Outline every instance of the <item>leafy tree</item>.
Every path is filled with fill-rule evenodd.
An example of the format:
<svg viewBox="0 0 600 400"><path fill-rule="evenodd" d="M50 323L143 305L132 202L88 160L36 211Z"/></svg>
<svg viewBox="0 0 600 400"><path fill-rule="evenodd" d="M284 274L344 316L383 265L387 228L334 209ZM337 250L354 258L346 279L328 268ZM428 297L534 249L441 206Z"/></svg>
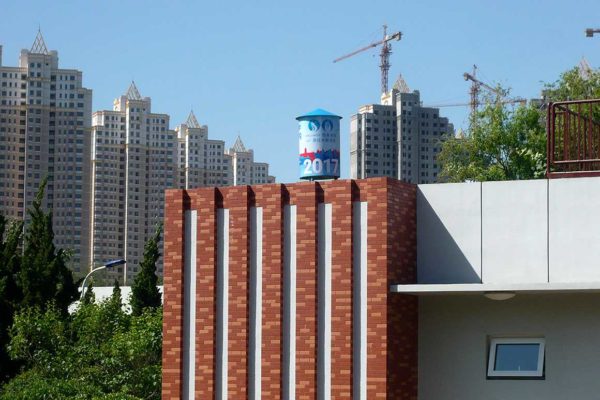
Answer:
<svg viewBox="0 0 600 400"><path fill-rule="evenodd" d="M439 180L450 182L504 180L540 178L544 176L545 165L546 137L544 128L540 122L540 115L538 110L532 106L526 107L519 107L515 110L510 109L505 105L497 103L487 103L482 110L474 116L475 121L469 136L461 138L449 138L443 145L437 160L443 165Z"/></svg>
<svg viewBox="0 0 600 400"><path fill-rule="evenodd" d="M115 308L115 296L100 303L80 304L71 316L67 318L55 305L50 305L44 310L38 307L27 308L18 313L11 331L10 354L26 366L24 371L0 389L0 400L25 399L31 400L44 399L127 399L132 400L143 399L160 400L162 339L162 308L144 310L140 316L125 313L120 307Z"/></svg>
<svg viewBox="0 0 600 400"><path fill-rule="evenodd" d="M140 315L145 308L156 308L161 306L161 295L157 287L158 279L156 273L156 264L160 256L158 244L159 246L162 230L162 225L158 225L153 236L146 242L144 252L144 257L140 265L140 270L138 274L135 278L131 290L130 304L134 315Z"/></svg>
<svg viewBox="0 0 600 400"><path fill-rule="evenodd" d="M579 67L575 67L562 73L557 81L545 84L543 94L547 102L600 98L600 70L591 70L583 74Z"/></svg>
<svg viewBox="0 0 600 400"><path fill-rule="evenodd" d="M95 295L93 289L93 283L89 282L84 294L82 301L85 305L86 304L94 303L95 299Z"/></svg>
<svg viewBox="0 0 600 400"><path fill-rule="evenodd" d="M56 249L53 242L54 236L52 225L52 211L44 212L42 205L47 179L44 179L28 213L30 220L26 227L24 250L22 260L22 266L19 272L18 282L23 292L22 306L37 306L44 308L50 300L54 301L59 310L66 314L69 305L78 298L78 288L73 279L72 273L66 264L69 257L68 253L62 249Z"/></svg>
<svg viewBox="0 0 600 400"><path fill-rule="evenodd" d="M444 142L438 160L442 168L439 180L449 182L527 179L544 178L546 166L546 153L545 110L530 105L514 109L509 106L500 104L492 99L488 99L486 105L472 117L471 129L465 137L453 137ZM600 71L592 70L582 74L579 68L575 67L563 73L557 81L544 85L544 100L548 102L594 98L600 98Z"/></svg>

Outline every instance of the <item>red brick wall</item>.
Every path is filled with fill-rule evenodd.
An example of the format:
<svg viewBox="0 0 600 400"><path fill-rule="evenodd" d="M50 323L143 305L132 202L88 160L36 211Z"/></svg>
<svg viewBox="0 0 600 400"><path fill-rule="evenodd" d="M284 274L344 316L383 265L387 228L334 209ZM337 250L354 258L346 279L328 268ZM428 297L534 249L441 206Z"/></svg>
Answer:
<svg viewBox="0 0 600 400"><path fill-rule="evenodd" d="M255 205L263 208L263 245L262 274L263 278L262 287L262 342L261 349L262 353L261 368L262 375L261 380L262 398L267 399L279 399L282 395L282 381L281 372L283 368L282 364L283 326L283 209L284 199L281 185L274 184L272 185L262 185L254 187Z"/></svg>
<svg viewBox="0 0 600 400"><path fill-rule="evenodd" d="M163 292L164 303L163 308L163 337L162 372L162 399L181 399L182 382L183 330L183 289L184 251L184 212L189 206L186 201L188 196L182 191L168 189L165 193L165 214L163 263L165 272L163 281L164 285Z"/></svg>
<svg viewBox="0 0 600 400"><path fill-rule="evenodd" d="M279 184L167 192L165 231L165 288L163 370L163 399L181 398L183 273L183 217L185 209L198 209L198 220L196 327L196 398L214 398L215 306L216 209L222 207L230 209L229 306L228 390L230 399L246 399L248 384L248 326L249 206L263 207L262 395L264 399L280 399L282 391L282 354L283 206L287 204L297 205L296 370L296 398L315 400L317 395L318 310L318 203L325 202L332 204L332 362L331 369L332 399L350 399L352 395L352 200L368 201L367 368L367 399L417 399L417 304L415 298L389 293L390 284L414 282L416 277L416 186L383 177L356 181L343 180L314 183Z"/></svg>
<svg viewBox="0 0 600 400"><path fill-rule="evenodd" d="M197 272L196 281L196 364L195 397L199 399L213 399L215 387L214 383L215 341L216 281L216 213L217 203L214 189L194 192L191 198L190 207L197 210L197 244L196 251L197 259L196 268Z"/></svg>
<svg viewBox="0 0 600 400"><path fill-rule="evenodd" d="M297 206L297 237L296 252L297 256L296 277L296 398L300 400L314 400L317 396L317 348L318 326L317 298L318 294L318 242L318 206L320 191L316 184L306 182L297 184L287 185L291 203Z"/></svg>

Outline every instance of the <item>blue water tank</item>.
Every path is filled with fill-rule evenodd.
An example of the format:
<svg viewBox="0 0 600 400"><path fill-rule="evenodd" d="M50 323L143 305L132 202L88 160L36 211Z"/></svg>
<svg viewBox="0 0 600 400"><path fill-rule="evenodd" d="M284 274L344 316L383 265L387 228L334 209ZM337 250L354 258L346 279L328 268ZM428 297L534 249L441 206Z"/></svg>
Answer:
<svg viewBox="0 0 600 400"><path fill-rule="evenodd" d="M296 118L299 122L299 157L300 179L307 179L311 180L320 179L337 179L340 175L340 123L341 117L319 108Z"/></svg>

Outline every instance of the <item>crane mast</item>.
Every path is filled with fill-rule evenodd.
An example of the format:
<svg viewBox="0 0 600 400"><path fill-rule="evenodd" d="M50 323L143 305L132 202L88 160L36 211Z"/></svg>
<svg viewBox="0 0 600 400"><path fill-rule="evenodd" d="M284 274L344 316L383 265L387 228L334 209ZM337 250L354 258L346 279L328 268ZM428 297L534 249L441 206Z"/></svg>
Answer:
<svg viewBox="0 0 600 400"><path fill-rule="evenodd" d="M337 58L333 62L335 63L351 57L366 50L382 45L380 54L381 84L382 95L388 92L388 76L390 65L389 59L392 47L389 42L393 40L400 40L402 36L402 32L396 32L389 35L387 33L387 25L383 25L383 39L372 43L357 50Z"/></svg>

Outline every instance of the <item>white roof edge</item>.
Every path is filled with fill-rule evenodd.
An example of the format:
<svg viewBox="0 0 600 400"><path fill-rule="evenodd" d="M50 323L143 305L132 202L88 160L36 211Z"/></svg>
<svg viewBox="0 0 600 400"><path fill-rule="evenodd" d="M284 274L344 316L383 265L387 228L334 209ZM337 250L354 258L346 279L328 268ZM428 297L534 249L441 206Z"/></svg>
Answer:
<svg viewBox="0 0 600 400"><path fill-rule="evenodd" d="M482 294L486 292L510 292L533 293L557 293L580 292L600 292L600 282L575 282L555 283L542 282L538 283L477 283L455 284L398 284L390 286L390 292L415 295L457 294Z"/></svg>

